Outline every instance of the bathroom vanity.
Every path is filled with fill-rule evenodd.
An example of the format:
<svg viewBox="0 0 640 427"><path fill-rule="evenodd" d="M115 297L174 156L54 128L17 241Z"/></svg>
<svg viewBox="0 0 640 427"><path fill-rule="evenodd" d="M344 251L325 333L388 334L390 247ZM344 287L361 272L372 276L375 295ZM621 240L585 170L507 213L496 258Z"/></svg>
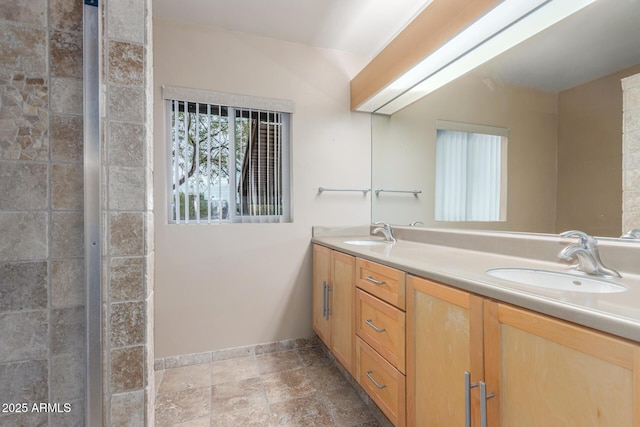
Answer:
<svg viewBox="0 0 640 427"><path fill-rule="evenodd" d="M622 274L622 279L604 279L605 288L579 288L588 277L577 272L568 274L575 289L564 290L520 283L491 276L486 271L497 268L566 273L568 264L554 258L572 240L543 235L400 229L397 243L384 242L376 235L339 236L322 234L325 229L315 228L313 242L314 259L313 326L320 337L394 425L544 426L640 426L640 277L636 270L640 243L613 242L600 245L604 262L610 261ZM620 286L607 288L606 283Z"/></svg>

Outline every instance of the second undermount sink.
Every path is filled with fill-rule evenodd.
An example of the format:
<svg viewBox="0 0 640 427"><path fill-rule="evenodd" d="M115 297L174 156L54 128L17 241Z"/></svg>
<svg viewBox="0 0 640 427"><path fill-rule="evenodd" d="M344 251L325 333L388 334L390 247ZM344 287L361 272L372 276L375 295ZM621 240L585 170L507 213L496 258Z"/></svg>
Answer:
<svg viewBox="0 0 640 427"><path fill-rule="evenodd" d="M488 275L530 286L565 291L591 293L613 293L622 292L627 290L626 286L597 278L593 278L574 274L543 270L520 268L497 268L486 271Z"/></svg>
<svg viewBox="0 0 640 427"><path fill-rule="evenodd" d="M377 246L390 244L392 242L381 240L369 240L363 239L361 240L347 240L343 242L346 244L361 246Z"/></svg>

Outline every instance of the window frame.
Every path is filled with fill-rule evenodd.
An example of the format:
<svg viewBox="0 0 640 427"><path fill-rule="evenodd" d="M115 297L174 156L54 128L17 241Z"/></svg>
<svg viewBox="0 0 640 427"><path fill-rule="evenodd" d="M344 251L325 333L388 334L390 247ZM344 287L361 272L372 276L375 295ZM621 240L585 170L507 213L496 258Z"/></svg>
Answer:
<svg viewBox="0 0 640 427"><path fill-rule="evenodd" d="M436 136L434 149L437 150L438 144L438 131L452 131L463 132L469 134L479 134L500 137L500 176L499 183L500 187L499 196L498 219L487 220L477 219L468 219L465 212L465 219L458 220L446 219L436 219L438 210L436 193L434 196L434 221L439 222L447 222L456 223L465 222L469 223L474 222L506 222L508 201L507 197L508 167L508 145L510 129L501 127L441 120L437 119L435 128ZM437 178L438 163L434 154L434 183Z"/></svg>
<svg viewBox="0 0 640 427"><path fill-rule="evenodd" d="M162 90L165 109L166 131L165 140L167 157L166 166L167 174L165 188L167 197L166 206L168 224L220 224L243 223L288 223L293 222L291 204L292 185L291 172L292 165L291 158L292 143L291 136L292 116L295 111L295 104L289 100L257 97L205 90L184 88L171 86L163 86ZM277 215L238 215L235 211L237 191L231 189L236 183L235 174L230 171L229 184L229 214L228 219L223 219L221 214L217 219L210 215L206 218L196 218L180 219L180 214L175 218L173 205L175 197L173 186L174 173L173 166L172 110L174 101L180 102L220 106L228 109L228 138L235 147L235 129L236 111L264 112L281 114L281 153L280 164L282 169L280 181L282 188L282 213ZM229 158L235 162L235 152L234 148L230 148ZM235 172L235 163L232 164Z"/></svg>

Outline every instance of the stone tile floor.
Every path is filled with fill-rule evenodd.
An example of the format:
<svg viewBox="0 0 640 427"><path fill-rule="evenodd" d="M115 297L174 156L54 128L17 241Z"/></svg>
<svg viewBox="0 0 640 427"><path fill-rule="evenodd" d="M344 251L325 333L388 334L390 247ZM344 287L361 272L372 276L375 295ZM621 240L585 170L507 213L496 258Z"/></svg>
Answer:
<svg viewBox="0 0 640 427"><path fill-rule="evenodd" d="M346 427L379 427L379 423L354 389L319 347L306 347L297 349L218 361L210 363L156 371L156 426L189 427L250 427L306 427L323 426Z"/></svg>

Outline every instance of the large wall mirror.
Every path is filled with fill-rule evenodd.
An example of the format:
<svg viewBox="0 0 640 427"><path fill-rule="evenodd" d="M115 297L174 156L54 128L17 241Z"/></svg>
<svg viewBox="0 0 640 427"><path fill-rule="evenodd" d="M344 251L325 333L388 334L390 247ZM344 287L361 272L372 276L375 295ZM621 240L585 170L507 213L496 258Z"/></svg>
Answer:
<svg viewBox="0 0 640 427"><path fill-rule="evenodd" d="M508 51L391 115L372 114L372 219L399 225L415 224L428 227L466 228L543 233L556 233L570 229L579 229L598 236L619 237L622 231L622 136L623 108L621 79L640 72L640 0L599 0ZM438 139L444 125L459 133L498 134L500 151L496 166L500 174L497 180L500 203L497 216L490 220L443 220L441 214L436 221L436 189L442 179L436 176L436 158L441 156Z"/></svg>

